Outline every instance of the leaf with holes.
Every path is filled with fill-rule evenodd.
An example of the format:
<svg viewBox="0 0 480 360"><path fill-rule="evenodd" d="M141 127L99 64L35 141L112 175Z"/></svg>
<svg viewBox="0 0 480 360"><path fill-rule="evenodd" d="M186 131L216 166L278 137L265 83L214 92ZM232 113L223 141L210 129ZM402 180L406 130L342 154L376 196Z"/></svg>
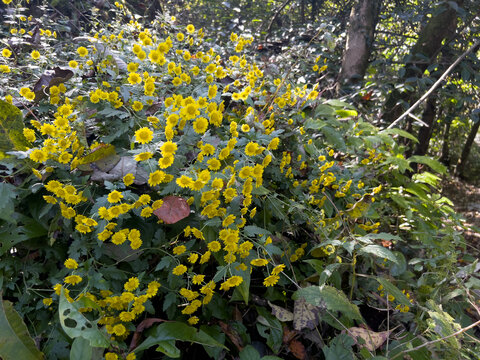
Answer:
<svg viewBox="0 0 480 360"><path fill-rule="evenodd" d="M176 196L168 196L163 199L163 203L161 207L153 212L158 218L162 220L167 224L173 224L189 216L190 214L190 207L184 198Z"/></svg>
<svg viewBox="0 0 480 360"><path fill-rule="evenodd" d="M97 323L86 318L78 309L85 306L76 302L70 303L66 298L63 289L60 295L59 312L60 324L65 332L70 338L74 339L78 337L82 337L90 342L90 346L95 347L102 347L106 348L110 345L109 336L105 333L98 329Z"/></svg>

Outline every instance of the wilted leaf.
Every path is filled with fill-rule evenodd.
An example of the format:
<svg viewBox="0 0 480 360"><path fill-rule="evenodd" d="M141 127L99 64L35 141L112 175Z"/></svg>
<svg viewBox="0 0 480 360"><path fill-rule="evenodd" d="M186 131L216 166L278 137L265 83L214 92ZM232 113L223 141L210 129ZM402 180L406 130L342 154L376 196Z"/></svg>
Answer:
<svg viewBox="0 0 480 360"><path fill-rule="evenodd" d="M68 69L63 69L56 67L52 70L46 70L45 72L35 84L33 90L35 94L35 103L47 96L49 88L53 86L56 86L67 81L72 78L74 73Z"/></svg>
<svg viewBox="0 0 480 360"><path fill-rule="evenodd" d="M308 303L320 306L325 306L328 310L341 312L346 316L353 320L358 320L362 321L363 319L357 306L349 301L345 294L341 291L331 286L324 285L322 286L311 286L298 290L294 295L294 299L299 299L304 298Z"/></svg>
<svg viewBox="0 0 480 360"><path fill-rule="evenodd" d="M304 346L300 341L296 340L292 340L289 344L289 349L294 356L298 359L302 360L306 358L306 350Z"/></svg>
<svg viewBox="0 0 480 360"><path fill-rule="evenodd" d="M392 331L375 332L371 330L358 327L352 327L348 329L347 334L351 336L354 339L355 343L361 347L365 347L368 351L374 351L380 347L381 347L388 337ZM358 338L364 339L364 344L358 344Z"/></svg>
<svg viewBox="0 0 480 360"><path fill-rule="evenodd" d="M298 334L299 333L295 330L291 330L286 326L284 326L283 329L283 343L287 344L291 342Z"/></svg>
<svg viewBox="0 0 480 360"><path fill-rule="evenodd" d="M0 295L0 358L7 360L19 359L24 360L36 360L44 358L43 354L37 349L33 340L30 335L26 326L19 314L15 310L12 303L8 301L2 301Z"/></svg>
<svg viewBox="0 0 480 360"><path fill-rule="evenodd" d="M173 224L189 216L190 214L190 207L184 198L176 196L168 196L163 199L163 203L161 207L153 212L158 218L162 220L167 224Z"/></svg>
<svg viewBox="0 0 480 360"><path fill-rule="evenodd" d="M293 321L293 325L295 330L301 330L305 328L313 329L318 324L318 320L317 313L319 312L319 308L311 304L306 302L304 298L299 299L295 300L294 305Z"/></svg>
<svg viewBox="0 0 480 360"><path fill-rule="evenodd" d="M271 306L272 310L272 314L279 320L283 322L290 321L292 321L294 317L293 313L286 309L279 306L272 304L269 300L268 303Z"/></svg>

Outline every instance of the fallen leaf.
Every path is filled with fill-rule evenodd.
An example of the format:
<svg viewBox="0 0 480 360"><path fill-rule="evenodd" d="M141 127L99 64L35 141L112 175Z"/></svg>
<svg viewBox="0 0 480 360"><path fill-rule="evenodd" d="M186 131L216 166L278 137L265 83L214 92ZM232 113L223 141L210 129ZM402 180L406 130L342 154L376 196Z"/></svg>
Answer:
<svg viewBox="0 0 480 360"><path fill-rule="evenodd" d="M268 303L272 309L272 314L279 320L283 322L289 321L293 321L294 317L293 313L286 309L279 306L272 304L269 300Z"/></svg>
<svg viewBox="0 0 480 360"><path fill-rule="evenodd" d="M35 102L39 101L43 98L47 96L49 88L53 86L56 86L67 81L68 80L73 77L74 72L68 69L63 69L56 67L52 70L46 70L35 84L33 88L33 92L35 93Z"/></svg>
<svg viewBox="0 0 480 360"><path fill-rule="evenodd" d="M304 298L300 298L294 302L294 311L293 315L294 315L293 321L294 329L299 331L305 328L313 329L318 323L318 319L317 315L320 309L313 305L306 302Z"/></svg>
<svg viewBox="0 0 480 360"><path fill-rule="evenodd" d="M375 332L371 330L358 327L353 327L348 329L348 334L355 340L355 344L359 345L360 347L364 347L370 351L374 351L380 347L381 347L388 337L392 331ZM364 344L359 344L358 341L359 338L363 339Z"/></svg>
<svg viewBox="0 0 480 360"><path fill-rule="evenodd" d="M291 342L298 334L299 333L295 330L291 330L286 326L284 326L283 329L283 336L282 340L284 344L287 344Z"/></svg>
<svg viewBox="0 0 480 360"><path fill-rule="evenodd" d="M219 321L219 324L222 330L229 338L239 351L243 350L244 346L243 347L243 342L238 332L226 323Z"/></svg>
<svg viewBox="0 0 480 360"><path fill-rule="evenodd" d="M306 351L304 346L300 341L296 340L292 340L289 345L289 349L294 356L298 359L303 360L306 358Z"/></svg>
<svg viewBox="0 0 480 360"><path fill-rule="evenodd" d="M176 196L168 196L162 199L163 203L161 207L153 212L158 218L162 220L167 224L173 224L189 216L190 214L190 207L184 198Z"/></svg>

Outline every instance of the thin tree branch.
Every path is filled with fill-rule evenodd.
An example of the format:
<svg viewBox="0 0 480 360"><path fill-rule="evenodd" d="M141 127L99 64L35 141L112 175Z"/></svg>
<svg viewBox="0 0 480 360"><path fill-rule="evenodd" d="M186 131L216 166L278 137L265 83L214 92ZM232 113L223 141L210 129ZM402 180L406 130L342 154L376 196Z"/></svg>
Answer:
<svg viewBox="0 0 480 360"><path fill-rule="evenodd" d="M478 321L466 327L461 329L454 333L444 337L431 341L422 344L414 348L405 350L399 353L390 359L392 360L406 353L418 350L422 348L436 343L447 339L453 337L457 336L479 325L480 325L480 320L478 320Z"/></svg>
<svg viewBox="0 0 480 360"><path fill-rule="evenodd" d="M421 98L406 111L386 128L389 129L394 127L405 118L411 114L420 104L430 96L433 91L435 91L455 67L470 53L477 47L480 45L480 39L476 39L478 40L466 51L448 68L432 86Z"/></svg>
<svg viewBox="0 0 480 360"><path fill-rule="evenodd" d="M274 22L280 13L292 0L286 0L275 12L272 18L271 19L266 31L266 34L264 42L266 42L270 34L271 28Z"/></svg>

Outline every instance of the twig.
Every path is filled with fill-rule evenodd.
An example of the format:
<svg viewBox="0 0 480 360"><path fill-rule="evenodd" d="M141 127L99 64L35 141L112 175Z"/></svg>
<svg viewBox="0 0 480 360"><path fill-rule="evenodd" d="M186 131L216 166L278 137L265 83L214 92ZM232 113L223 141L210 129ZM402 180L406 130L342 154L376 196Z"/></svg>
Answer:
<svg viewBox="0 0 480 360"><path fill-rule="evenodd" d="M428 98L431 94L443 81L458 64L470 53L478 46L480 45L480 38L475 43L456 60L440 77L432 86L421 98L390 125L386 128L389 129L395 127L398 123L411 114L411 112L417 108L424 100Z"/></svg>
<svg viewBox="0 0 480 360"><path fill-rule="evenodd" d="M272 18L271 19L269 24L266 30L266 35L264 41L265 42L266 42L270 34L271 28L274 22L280 13L292 0L286 0L275 12Z"/></svg>
<svg viewBox="0 0 480 360"><path fill-rule="evenodd" d="M479 325L480 325L480 320L479 320L474 323L466 327L461 329L454 333L436 340L430 341L422 344L414 348L405 350L397 354L393 357L390 359L392 360L406 353L418 350L422 348L436 343L447 339L453 337L457 336Z"/></svg>

